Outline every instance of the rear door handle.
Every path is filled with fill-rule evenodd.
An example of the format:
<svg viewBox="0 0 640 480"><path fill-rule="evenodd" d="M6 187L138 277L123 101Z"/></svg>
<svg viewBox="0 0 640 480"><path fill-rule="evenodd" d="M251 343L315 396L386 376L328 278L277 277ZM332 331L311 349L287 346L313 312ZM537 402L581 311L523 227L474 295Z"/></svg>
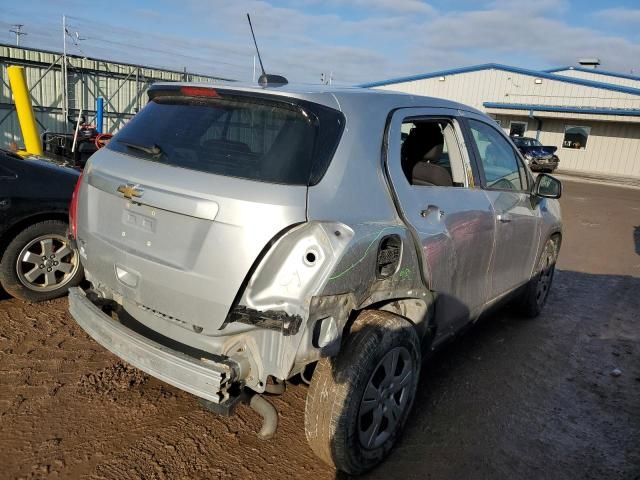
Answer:
<svg viewBox="0 0 640 480"><path fill-rule="evenodd" d="M510 215L508 214L502 213L504 214L498 214L497 217L498 221L502 222L503 223L507 223L511 222L512 219Z"/></svg>
<svg viewBox="0 0 640 480"><path fill-rule="evenodd" d="M420 213L421 217L425 218L432 214L437 212L438 216L438 218L442 218L445 214L445 212L437 206L435 205L429 205L426 209L422 209Z"/></svg>

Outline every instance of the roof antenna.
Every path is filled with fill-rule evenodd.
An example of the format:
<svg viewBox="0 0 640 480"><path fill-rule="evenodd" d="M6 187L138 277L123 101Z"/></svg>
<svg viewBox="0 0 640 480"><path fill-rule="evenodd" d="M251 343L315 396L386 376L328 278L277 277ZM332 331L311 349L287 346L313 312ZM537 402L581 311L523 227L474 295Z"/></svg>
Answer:
<svg viewBox="0 0 640 480"><path fill-rule="evenodd" d="M267 74L265 71L256 40L251 21L249 13L247 13L247 17L256 50L262 73L258 80L259 85L264 87L271 86L279 86L287 84L288 80L283 76L271 74Z"/></svg>

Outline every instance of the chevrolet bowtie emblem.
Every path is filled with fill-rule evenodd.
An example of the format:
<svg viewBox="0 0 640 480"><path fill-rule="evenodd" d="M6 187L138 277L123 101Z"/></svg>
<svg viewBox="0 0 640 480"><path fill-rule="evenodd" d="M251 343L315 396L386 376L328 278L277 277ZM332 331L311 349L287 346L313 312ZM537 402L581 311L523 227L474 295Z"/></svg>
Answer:
<svg viewBox="0 0 640 480"><path fill-rule="evenodd" d="M143 195L144 189L140 188L138 184L128 184L124 185L120 185L117 190L120 193L127 199L139 198Z"/></svg>

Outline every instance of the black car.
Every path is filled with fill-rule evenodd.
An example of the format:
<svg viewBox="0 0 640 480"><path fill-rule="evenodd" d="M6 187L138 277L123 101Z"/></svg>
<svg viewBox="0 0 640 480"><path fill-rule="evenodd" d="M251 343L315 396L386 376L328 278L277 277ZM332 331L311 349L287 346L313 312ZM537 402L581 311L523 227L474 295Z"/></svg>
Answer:
<svg viewBox="0 0 640 480"><path fill-rule="evenodd" d="M32 302L52 299L65 293L69 287L79 284L83 277L83 271L77 250L67 238L69 204L79 175L79 171L42 159L24 159L14 153L0 149L0 284L5 291L15 297Z"/></svg>
<svg viewBox="0 0 640 480"><path fill-rule="evenodd" d="M558 167L559 159L555 153L558 147L552 146L544 146L535 138L516 136L511 136L512 141L518 148L525 158L532 171L552 172Z"/></svg>

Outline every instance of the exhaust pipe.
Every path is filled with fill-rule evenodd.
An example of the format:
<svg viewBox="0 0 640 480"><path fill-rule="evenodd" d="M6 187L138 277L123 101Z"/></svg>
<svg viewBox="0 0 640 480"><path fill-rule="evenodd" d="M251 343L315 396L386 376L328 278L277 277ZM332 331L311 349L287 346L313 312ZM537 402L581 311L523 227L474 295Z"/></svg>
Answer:
<svg viewBox="0 0 640 480"><path fill-rule="evenodd" d="M262 416L263 420L262 428L258 434L258 437L264 440L271 439L275 434L278 423L278 413L274 406L262 396L257 393L250 398L249 406L260 415Z"/></svg>

